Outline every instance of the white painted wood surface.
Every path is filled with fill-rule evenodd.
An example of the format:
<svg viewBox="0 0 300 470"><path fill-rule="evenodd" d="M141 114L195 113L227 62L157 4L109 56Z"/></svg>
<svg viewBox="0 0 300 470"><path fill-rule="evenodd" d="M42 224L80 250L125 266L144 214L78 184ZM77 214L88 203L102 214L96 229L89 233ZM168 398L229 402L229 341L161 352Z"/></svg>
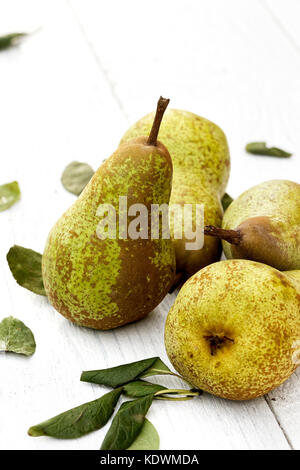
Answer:
<svg viewBox="0 0 300 470"><path fill-rule="evenodd" d="M5 259L8 249L15 243L41 252L48 232L55 221L75 199L61 187L60 176L63 169L71 160L87 161L96 168L115 148L128 125L154 108L158 96L162 94L171 98L173 107L188 109L217 122L227 134L232 156L232 171L228 190L234 197L250 186L268 179L285 177L299 182L300 134L300 0L153 0L149 2L138 0L72 0L68 1L48 0L0 0L0 34L17 30L33 30L41 26L42 30L14 50L0 54L0 184L18 179L22 192L22 200L11 209L0 214L0 318L13 315L23 320L35 332L37 353L31 358L0 354L0 449L98 449L107 428L77 440L64 441L47 438L31 438L26 435L28 427L76 405L100 396L105 389L79 382L82 369L103 368L155 355L167 361L163 340L164 321L175 296L169 296L146 320L110 332L98 332L74 326L54 311L45 299L20 288L12 278ZM155 402L148 416L160 433L162 449L300 449L300 372L296 372L285 384L266 397L245 403L234 403L206 395L196 400L181 403ZM261 139L295 152L293 158L285 160L256 157L245 154L244 147L247 142ZM171 386L178 384L175 379L160 379Z"/></svg>

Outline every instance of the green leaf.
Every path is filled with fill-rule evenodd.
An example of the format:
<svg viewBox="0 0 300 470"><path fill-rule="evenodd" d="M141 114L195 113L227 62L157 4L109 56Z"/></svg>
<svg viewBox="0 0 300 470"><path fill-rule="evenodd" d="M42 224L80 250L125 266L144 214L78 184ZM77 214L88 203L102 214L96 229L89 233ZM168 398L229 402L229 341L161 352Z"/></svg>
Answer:
<svg viewBox="0 0 300 470"><path fill-rule="evenodd" d="M19 285L37 294L46 296L46 293L44 287L42 275L42 255L32 250L16 245L14 245L9 251L7 255L7 261L13 276Z"/></svg>
<svg viewBox="0 0 300 470"><path fill-rule="evenodd" d="M113 413L115 407L122 392L122 388L119 388L104 395L100 398L84 404L60 414L42 423L32 427L28 430L28 434L33 437L42 436L49 436L62 439L68 439L77 438L91 432L99 429L105 425Z"/></svg>
<svg viewBox="0 0 300 470"><path fill-rule="evenodd" d="M74 161L67 166L64 171L62 175L61 181L65 189L70 192L76 195L80 195L83 190L94 174L94 171L89 164Z"/></svg>
<svg viewBox="0 0 300 470"><path fill-rule="evenodd" d="M146 396L150 394L154 394L159 391L167 389L166 388L166 387L156 384L151 383L146 381L139 380L137 381L131 382L123 386L123 392L126 396L134 398L142 397Z"/></svg>
<svg viewBox="0 0 300 470"><path fill-rule="evenodd" d="M157 431L153 424L146 418L145 419L144 424L140 433L135 440L127 450L159 450L160 443L160 439Z"/></svg>
<svg viewBox="0 0 300 470"><path fill-rule="evenodd" d="M13 33L5 35L0 37L0 51L13 47L19 44L23 38L27 36L29 34L22 32L23 33L17 32L19 33Z"/></svg>
<svg viewBox="0 0 300 470"><path fill-rule="evenodd" d="M145 372L139 375L139 378L144 378L156 375L175 375L160 358L156 358L156 360L152 366L148 368Z"/></svg>
<svg viewBox="0 0 300 470"><path fill-rule="evenodd" d="M36 345L34 337L32 331L21 321L11 316L2 320L0 324L0 351L12 352L28 356L33 355L36 349Z"/></svg>
<svg viewBox="0 0 300 470"><path fill-rule="evenodd" d="M117 387L125 384L138 378L141 374L149 369L159 359L157 356L152 358L146 359L139 361L134 362L111 368L99 370L86 371L82 372L80 380L86 382L104 385L111 387Z"/></svg>
<svg viewBox="0 0 300 470"><path fill-rule="evenodd" d="M224 212L226 211L226 210L233 201L233 199L229 194L225 193L223 197L221 203L222 201L222 204Z"/></svg>
<svg viewBox="0 0 300 470"><path fill-rule="evenodd" d="M101 450L124 450L128 449L138 436L142 429L147 412L153 401L153 395L149 395L145 397L123 403L114 418L101 446Z"/></svg>
<svg viewBox="0 0 300 470"><path fill-rule="evenodd" d="M274 147L267 147L265 142L254 142L246 145L246 151L249 153L257 155L274 156L274 157L285 158L292 156L292 153L287 152L281 149Z"/></svg>
<svg viewBox="0 0 300 470"><path fill-rule="evenodd" d="M20 199L21 194L18 182L14 181L14 182L6 184L0 186L0 212L8 209Z"/></svg>

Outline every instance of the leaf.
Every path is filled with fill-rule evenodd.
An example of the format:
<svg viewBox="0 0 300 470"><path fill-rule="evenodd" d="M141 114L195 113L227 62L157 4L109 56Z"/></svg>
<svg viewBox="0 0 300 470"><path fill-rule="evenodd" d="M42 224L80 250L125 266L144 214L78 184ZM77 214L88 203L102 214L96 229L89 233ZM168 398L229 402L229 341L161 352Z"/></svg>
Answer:
<svg viewBox="0 0 300 470"><path fill-rule="evenodd" d="M89 164L74 161L67 166L64 171L62 175L61 181L65 189L70 192L76 195L80 195L83 190L94 174L94 171Z"/></svg>
<svg viewBox="0 0 300 470"><path fill-rule="evenodd" d="M101 446L101 450L124 450L128 449L138 436L142 429L147 412L153 401L153 395L149 395L145 397L123 403L114 418Z"/></svg>
<svg viewBox="0 0 300 470"><path fill-rule="evenodd" d="M41 436L49 436L62 439L78 438L86 434L99 429L105 425L113 413L115 407L122 392L122 388L119 388L104 395L100 398L84 404L60 414L48 420L30 428L28 432L29 435L34 437Z"/></svg>
<svg viewBox="0 0 300 470"><path fill-rule="evenodd" d="M15 352L13 353L21 354L29 356L35 353L36 347L34 336L31 330L21 321L11 316L2 320L0 324L0 351Z"/></svg>
<svg viewBox="0 0 300 470"><path fill-rule="evenodd" d="M287 152L281 149L274 147L267 147L265 142L254 142L246 145L246 151L249 153L257 155L273 156L276 157L287 158L292 156L292 153Z"/></svg>
<svg viewBox="0 0 300 470"><path fill-rule="evenodd" d="M14 245L9 251L7 255L7 261L13 276L19 285L37 294L46 296L46 293L44 287L42 275L42 269L41 265L42 261L42 255L32 250L16 245Z"/></svg>
<svg viewBox="0 0 300 470"><path fill-rule="evenodd" d="M111 368L99 370L87 371L82 372L80 380L82 381L109 386L114 388L125 384L138 378L141 374L149 369L160 358L156 357L151 358L126 364Z"/></svg>
<svg viewBox="0 0 300 470"><path fill-rule="evenodd" d="M23 33L17 32L19 33L11 33L0 37L0 51L13 47L19 44L23 38L27 36L29 34L22 32Z"/></svg>
<svg viewBox="0 0 300 470"><path fill-rule="evenodd" d="M126 396L134 398L142 397L146 396L150 394L154 394L159 391L167 389L166 388L166 387L156 384L151 383L146 381L139 380L137 381L131 382L125 385L124 384L123 391Z"/></svg>
<svg viewBox="0 0 300 470"><path fill-rule="evenodd" d="M174 374L166 365L160 358L156 358L156 360L154 364L143 373L139 375L139 378L144 378L155 375L174 375Z"/></svg>
<svg viewBox="0 0 300 470"><path fill-rule="evenodd" d="M229 194L225 193L223 197L221 203L222 201L222 204L224 212L226 211L226 210L233 201L233 199Z"/></svg>
<svg viewBox="0 0 300 470"><path fill-rule="evenodd" d="M18 182L14 181L14 182L6 184L0 186L0 212L8 209L20 199L21 194Z"/></svg>
<svg viewBox="0 0 300 470"><path fill-rule="evenodd" d="M157 431L153 424L146 418L145 419L144 424L140 433L135 440L127 450L159 450L160 443L160 439Z"/></svg>

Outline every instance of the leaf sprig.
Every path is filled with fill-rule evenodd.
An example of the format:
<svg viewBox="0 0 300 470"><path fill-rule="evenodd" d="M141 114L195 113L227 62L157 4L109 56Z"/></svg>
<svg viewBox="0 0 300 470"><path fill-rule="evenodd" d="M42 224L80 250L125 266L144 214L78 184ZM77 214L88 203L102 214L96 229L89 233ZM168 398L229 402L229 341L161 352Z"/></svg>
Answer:
<svg viewBox="0 0 300 470"><path fill-rule="evenodd" d="M19 182L16 181L6 184L0 186L0 212L3 211L7 210L9 208L19 200L21 196L20 188L18 183Z"/></svg>
<svg viewBox="0 0 300 470"><path fill-rule="evenodd" d="M282 158L288 158L292 156L292 153L288 152L276 147L267 147L266 142L253 142L248 144L247 143L246 148L245 148L247 152L252 154L266 156L270 156Z"/></svg>
<svg viewBox="0 0 300 470"><path fill-rule="evenodd" d="M33 437L42 436L49 436L57 438L66 439L77 438L101 428L107 423L111 416L122 392L122 388L118 388L104 395L100 398L90 402L86 403L56 416L35 426L33 426L28 430L28 434Z"/></svg>
<svg viewBox="0 0 300 470"><path fill-rule="evenodd" d="M17 32L15 33L11 33L0 37L0 51L8 49L17 45L27 36L28 36L28 33L21 32Z"/></svg>
<svg viewBox="0 0 300 470"><path fill-rule="evenodd" d="M19 45L26 37L31 36L35 34L41 30L41 28L39 28L32 32L15 32L0 36L0 51L3 51Z"/></svg>
<svg viewBox="0 0 300 470"><path fill-rule="evenodd" d="M101 446L101 450L125 450L131 446L140 433L144 424L145 417L154 399L154 395L152 394L141 398L123 403L116 414L108 431Z"/></svg>
<svg viewBox="0 0 300 470"><path fill-rule="evenodd" d="M36 345L33 333L23 322L11 316L2 320L0 324L0 351L9 352L20 354L27 356L31 356L36 351Z"/></svg>
<svg viewBox="0 0 300 470"><path fill-rule="evenodd" d="M81 374L81 381L108 386L114 389L100 398L60 414L40 424L31 427L27 433L31 436L49 436L64 439L80 437L88 433L99 429L104 426L112 415L121 394L134 399L122 403L114 418L101 446L101 450L127 450L141 449L154 450L158 449L159 439L156 429L145 417L154 400L186 400L201 396L201 390L189 389L168 389L161 385L156 384L140 379L156 375L172 375L184 380L181 376L171 371L158 356L115 367L101 370L86 371Z"/></svg>
<svg viewBox="0 0 300 470"><path fill-rule="evenodd" d="M227 193L225 193L223 197L221 202L223 207L224 212L226 211L229 206L233 201L233 198Z"/></svg>
<svg viewBox="0 0 300 470"><path fill-rule="evenodd" d="M44 287L42 273L42 255L30 249L25 248L21 246L13 245L7 254L7 261L13 276L19 285L37 294L47 296Z"/></svg>
<svg viewBox="0 0 300 470"><path fill-rule="evenodd" d="M83 190L94 174L94 171L91 166L86 163L78 162L73 160L64 170L61 179L62 184L66 190L75 195L79 196Z"/></svg>

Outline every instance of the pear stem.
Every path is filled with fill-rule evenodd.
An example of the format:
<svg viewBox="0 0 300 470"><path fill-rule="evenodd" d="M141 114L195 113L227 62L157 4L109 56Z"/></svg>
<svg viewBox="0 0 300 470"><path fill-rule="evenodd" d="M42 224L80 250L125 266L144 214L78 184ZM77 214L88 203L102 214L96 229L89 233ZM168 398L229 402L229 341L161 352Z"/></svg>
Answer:
<svg viewBox="0 0 300 470"><path fill-rule="evenodd" d="M240 245L242 238L241 232L238 230L227 230L210 225L204 227L204 234L210 236L218 238L224 240L233 245Z"/></svg>
<svg viewBox="0 0 300 470"><path fill-rule="evenodd" d="M188 396L197 396L201 395L202 391L199 390L195 391L194 389L190 390L182 389L166 389L156 392L154 396L156 397L160 395L171 394L178 394Z"/></svg>
<svg viewBox="0 0 300 470"><path fill-rule="evenodd" d="M162 97L160 97L158 101L157 106L156 112L154 120L147 143L149 145L156 146L157 144L157 139L162 119L165 111L168 105L170 100Z"/></svg>
<svg viewBox="0 0 300 470"><path fill-rule="evenodd" d="M198 390L192 389L193 390L175 389L166 389L155 393L154 398L162 400L167 400L176 401L192 399L193 398L199 396L203 393L202 390ZM181 395L185 395L180 397L176 397L164 396L165 395L173 395L171 394Z"/></svg>
<svg viewBox="0 0 300 470"><path fill-rule="evenodd" d="M179 401L183 401L190 400L194 398L194 396L177 397L171 397L159 396L154 398L158 400Z"/></svg>

